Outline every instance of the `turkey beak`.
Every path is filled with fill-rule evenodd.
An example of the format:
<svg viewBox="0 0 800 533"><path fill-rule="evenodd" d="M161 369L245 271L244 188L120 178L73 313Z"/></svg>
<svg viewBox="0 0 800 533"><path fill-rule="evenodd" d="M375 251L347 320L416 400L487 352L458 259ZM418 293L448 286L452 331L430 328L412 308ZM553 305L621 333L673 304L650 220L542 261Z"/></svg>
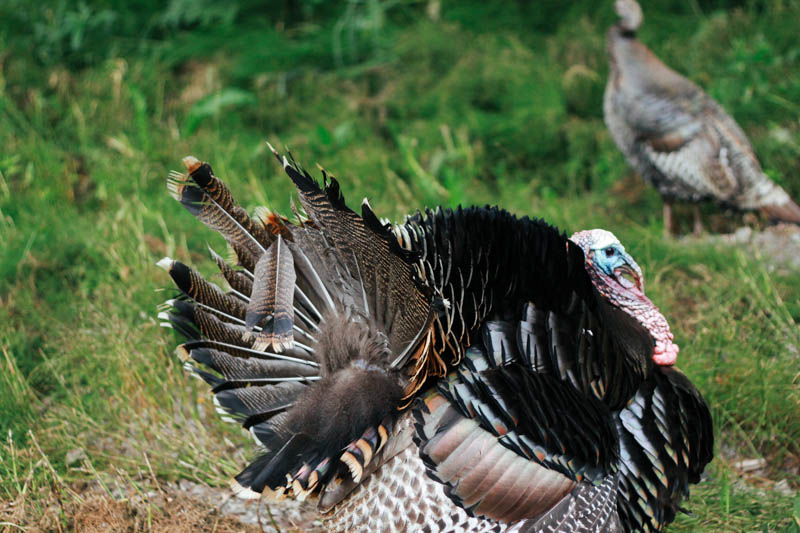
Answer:
<svg viewBox="0 0 800 533"><path fill-rule="evenodd" d="M623 286L630 288L636 287L639 291L644 292L644 285L642 272L640 268L630 255L626 253L622 253L620 257L621 260L621 264L615 267L613 271L616 278Z"/></svg>

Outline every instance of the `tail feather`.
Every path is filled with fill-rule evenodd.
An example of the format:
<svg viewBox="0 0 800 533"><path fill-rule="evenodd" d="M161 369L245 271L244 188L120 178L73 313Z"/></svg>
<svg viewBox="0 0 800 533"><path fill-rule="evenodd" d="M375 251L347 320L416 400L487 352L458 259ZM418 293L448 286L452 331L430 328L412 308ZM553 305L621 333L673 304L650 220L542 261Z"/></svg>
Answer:
<svg viewBox="0 0 800 533"><path fill-rule="evenodd" d="M191 213L210 228L220 232L231 245L256 258L260 256L272 242L271 236L251 219L243 208L237 205L227 187L213 175L211 167L206 163L201 163L189 155L184 161L190 174L171 173L168 183L168 187L173 196Z"/></svg>
<svg viewBox="0 0 800 533"><path fill-rule="evenodd" d="M215 402L229 414L242 421L242 425L249 429L252 425L267 420L273 416L290 408L308 385L301 382L294 382L288 381L266 386L254 386L220 390L216 391Z"/></svg>
<svg viewBox="0 0 800 533"><path fill-rule="evenodd" d="M286 242L295 261L295 265L300 275L297 290L302 303L309 309L318 320L322 320L323 312L330 313L335 312L336 306L332 296L322 280L320 270L324 268L324 260L316 254L317 263L312 263L305 251L291 242ZM322 236L313 237L311 232L305 231L303 233L307 241L312 241ZM317 301L316 306L307 295L315 295Z"/></svg>
<svg viewBox="0 0 800 533"><path fill-rule="evenodd" d="M236 481L241 485L257 492L262 492L268 488L283 494L286 490L287 472L303 466L297 466L296 458L311 444L309 437L299 434L295 434L282 443L282 447L274 452L260 457L235 477Z"/></svg>
<svg viewBox="0 0 800 533"><path fill-rule="evenodd" d="M253 217L261 224L268 233L276 237L281 236L284 238L291 238L291 230L289 226L289 220L285 217L273 212L269 209L260 205L254 209Z"/></svg>
<svg viewBox="0 0 800 533"><path fill-rule="evenodd" d="M165 267L178 287L182 291L195 301L214 310L239 319L244 319L246 309L241 300L223 293L219 288L205 280L199 273L180 262L165 257L158 263Z"/></svg>
<svg viewBox="0 0 800 533"><path fill-rule="evenodd" d="M256 294L263 302L273 300L272 307L268 307L261 317L252 317L252 324L247 324L247 310L252 305L253 281L240 271L235 270L217 254L209 248L212 258L231 287L230 293L225 294L226 300L225 305L213 307L217 315L222 316L235 305L236 309L233 317L228 317L231 321L245 326L249 332L257 332L254 349L261 350L269 348L270 342L263 342L262 345L256 346L264 328L256 325L266 318L272 329L271 338L278 338L283 344L273 344L275 351L290 349L295 346L310 352L314 351L310 346L316 343L312 333L319 331L318 323L321 319L321 315L298 285L294 284L294 295L299 299L293 303L291 299L292 281L302 281L303 277L297 278L293 269L285 264L281 267L282 279L278 284L262 280ZM275 326L270 318L279 314L284 317L280 336L275 334ZM192 271L193 275L199 279L198 284L206 284L218 289L204 280L198 273ZM296 314L301 320L285 320ZM176 280L176 284L187 294L187 290ZM267 253L262 259L265 264L269 262ZM268 274L274 278L278 278L277 271ZM287 342L289 335L291 329L292 343ZM170 264L164 259L161 263L165 265ZM188 295L199 302L192 293ZM244 304L240 306L237 302L242 300ZM288 241L280 241L287 245Z"/></svg>
<svg viewBox="0 0 800 533"><path fill-rule="evenodd" d="M790 199L786 203L779 205L771 205L763 206L761 209L767 217L781 221L797 224L800 224L800 205L799 205Z"/></svg>
<svg viewBox="0 0 800 533"><path fill-rule="evenodd" d="M252 349L252 341L245 339L245 331L243 326L223 321L211 312L205 311L191 300L174 299L169 301L173 308L164 317L174 321L179 318L192 325L193 334L182 333L191 340L197 340L205 338Z"/></svg>
<svg viewBox="0 0 800 533"><path fill-rule="evenodd" d="M247 332L243 325L229 323L219 319L213 313L204 311L191 301L177 300L171 300L172 307L171 311L162 313L160 318L169 320L178 331L190 340L199 342L204 347L217 347L239 349L250 356L294 362L309 366L318 367L314 354L298 346L280 353L270 352L253 348L254 340Z"/></svg>
<svg viewBox="0 0 800 533"><path fill-rule="evenodd" d="M246 247L237 242L228 241L233 253L232 254L237 266L241 267L241 272L252 281L254 277L255 266L260 254L254 254Z"/></svg>
<svg viewBox="0 0 800 533"><path fill-rule="evenodd" d="M246 325L248 332L252 332L256 325L261 325L262 330L255 335L254 349L266 349L270 347L279 352L292 347L294 342L293 333L293 299L296 276L291 250L287 247L283 238L279 235L257 262L254 274L255 278L250 301L247 306Z"/></svg>
<svg viewBox="0 0 800 533"><path fill-rule="evenodd" d="M270 360L265 359L236 357L223 351L211 348L199 348L191 350L190 355L193 360L218 373L227 381L245 381L252 382L272 380L277 382L285 380L308 380L319 379L318 373L316 369L305 364L288 361Z"/></svg>
<svg viewBox="0 0 800 533"><path fill-rule="evenodd" d="M248 299L252 291L252 286L253 282L251 278L233 268L219 255L215 251L209 247L209 253L226 281L231 288L235 295L241 299Z"/></svg>
<svg viewBox="0 0 800 533"><path fill-rule="evenodd" d="M200 338L196 338L177 346L176 351L179 358L184 361L191 359L190 354L192 350L200 348L219 349L236 357L247 358L265 358L268 353L255 350L247 347L215 340ZM304 360L303 364L310 366L315 366ZM173 319L171 314L168 319ZM175 325L167 323L166 325ZM183 334L180 330L179 333Z"/></svg>

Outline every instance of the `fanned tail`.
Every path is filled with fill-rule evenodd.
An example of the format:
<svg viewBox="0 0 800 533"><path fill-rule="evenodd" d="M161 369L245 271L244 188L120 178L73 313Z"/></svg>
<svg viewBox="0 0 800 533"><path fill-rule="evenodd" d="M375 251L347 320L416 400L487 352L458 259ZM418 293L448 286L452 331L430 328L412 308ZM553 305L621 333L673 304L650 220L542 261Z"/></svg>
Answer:
<svg viewBox="0 0 800 533"><path fill-rule="evenodd" d="M416 277L412 259L365 205L362 218L347 207L334 179L323 189L302 169L279 156L287 174L295 182L308 218L295 209L296 223L260 207L252 218L235 201L226 185L214 175L210 166L190 156L184 159L189 174L170 174L169 191L191 214L224 237L234 253L233 264L209 250L228 288L209 282L198 271L167 257L158 263L169 272L182 294L165 302L159 315L165 324L189 339L176 350L189 369L211 386L216 407L225 418L240 424L251 433L264 452L235 478L234 490L243 497L253 497L263 492L300 498L321 493L320 506L329 509L381 464L408 378L402 369L393 369L391 363L401 354L417 350L431 319L431 306Z"/></svg>

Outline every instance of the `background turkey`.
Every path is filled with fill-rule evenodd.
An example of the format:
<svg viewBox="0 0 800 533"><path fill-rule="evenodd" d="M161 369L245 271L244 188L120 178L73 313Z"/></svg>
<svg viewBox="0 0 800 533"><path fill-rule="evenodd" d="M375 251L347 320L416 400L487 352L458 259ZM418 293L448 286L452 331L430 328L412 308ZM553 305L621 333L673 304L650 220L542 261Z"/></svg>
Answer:
<svg viewBox="0 0 800 533"><path fill-rule="evenodd" d="M657 188L664 202L664 232L670 236L672 229L671 205L675 201L698 202L712 200L724 206L744 210L759 209L771 218L800 224L800 208L781 187L772 182L764 173L744 132L719 104L693 83L665 65L646 47L635 38L642 21L642 11L636 0L615 0L615 9L621 20L607 32L607 43L610 71L604 98L604 118L612 137L631 165L649 182ZM694 205L694 233L702 233L699 207Z"/></svg>
<svg viewBox="0 0 800 533"><path fill-rule="evenodd" d="M364 201L361 217L347 207L335 179L326 177L324 189L292 162L280 160L299 193L303 216L297 208L295 223L260 208L252 220L206 164L186 157L189 174L172 174L169 184L172 194L200 220L223 235L233 250L236 267L211 252L230 288L223 291L178 261L161 260L182 292L159 315L190 340L177 349L189 368L212 386L218 410L250 430L263 452L235 478L234 490L243 497L273 496L316 497L329 528L340 531L577 531L658 530L670 522L713 454L713 436L709 408L689 380L673 366L678 351L666 320L644 294L640 269L613 235L603 230L579 232L570 240L542 221L519 218L496 208L439 209L416 214L397 226L381 223Z"/></svg>

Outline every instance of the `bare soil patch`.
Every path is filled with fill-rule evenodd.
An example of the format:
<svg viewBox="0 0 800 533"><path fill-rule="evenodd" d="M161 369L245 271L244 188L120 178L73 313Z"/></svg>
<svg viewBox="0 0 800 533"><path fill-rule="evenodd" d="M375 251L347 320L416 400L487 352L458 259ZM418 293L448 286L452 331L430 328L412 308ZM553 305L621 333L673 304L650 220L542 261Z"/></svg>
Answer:
<svg viewBox="0 0 800 533"><path fill-rule="evenodd" d="M291 500L272 502L235 498L228 489L210 487L182 479L176 483L162 484L145 492L131 487L129 491L116 488L110 492L95 483L69 489L69 495L62 486L58 492L51 491L49 496L40 495L36 500L35 508L23 499L0 503L0 531L52 532L71 531L93 533L113 531L130 533L149 532L174 532L259 533L263 531L288 533L301 532L319 532L323 530L313 503L305 504Z"/></svg>

